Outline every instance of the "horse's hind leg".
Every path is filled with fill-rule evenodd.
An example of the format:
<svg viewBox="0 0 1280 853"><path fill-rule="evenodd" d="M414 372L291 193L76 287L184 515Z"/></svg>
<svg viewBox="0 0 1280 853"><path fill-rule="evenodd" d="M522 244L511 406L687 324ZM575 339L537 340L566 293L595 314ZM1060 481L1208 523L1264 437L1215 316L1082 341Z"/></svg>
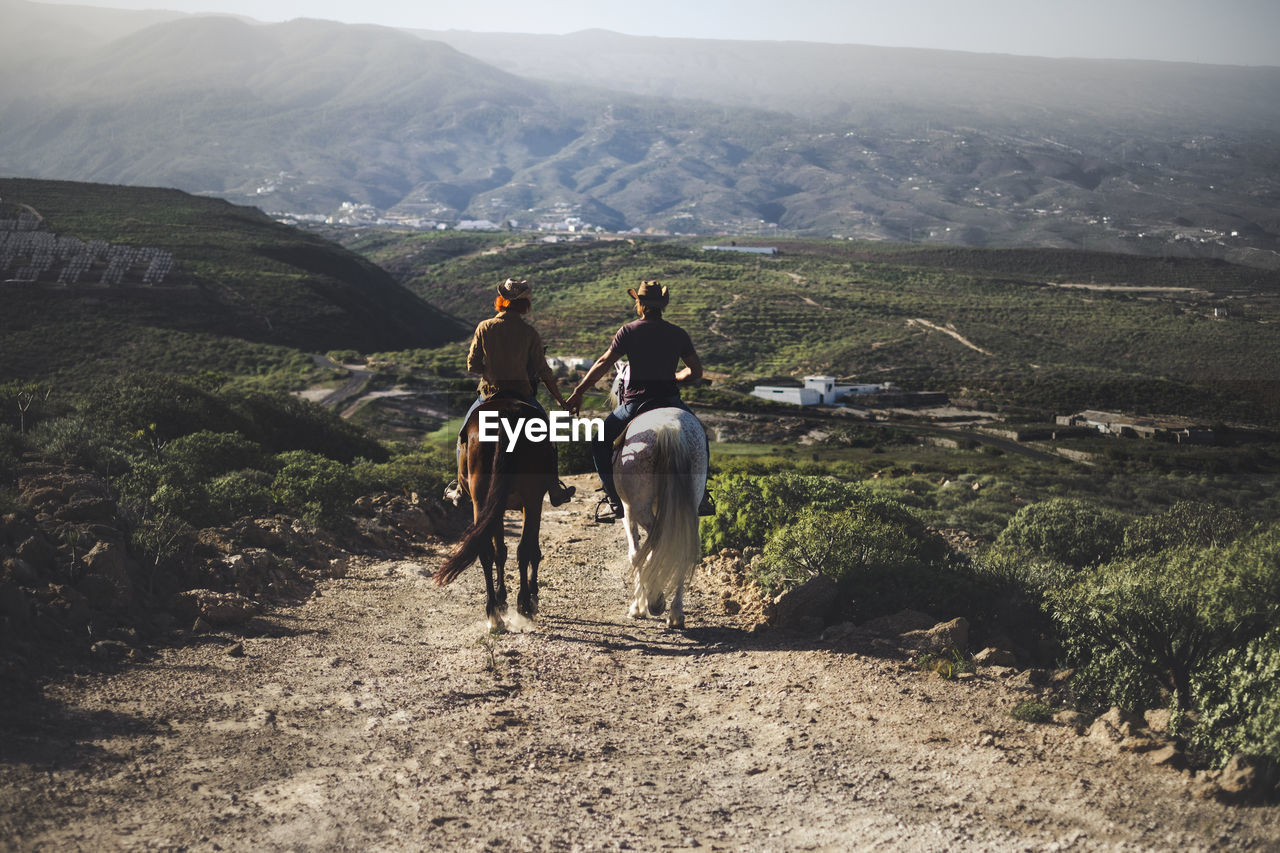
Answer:
<svg viewBox="0 0 1280 853"><path fill-rule="evenodd" d="M641 547L642 531L645 536L650 535L654 519L642 508L633 509L629 507L626 516L629 557L633 587L632 598L628 612L630 619L642 618L647 615L658 616L665 611L665 597L662 589L651 589L645 582L653 572L647 570L646 562L654 557L650 549Z"/></svg>
<svg viewBox="0 0 1280 853"><path fill-rule="evenodd" d="M683 607L683 598L684 584L682 582L677 585L667 617L667 624L668 628L677 629L683 629L685 622Z"/></svg>
<svg viewBox="0 0 1280 853"><path fill-rule="evenodd" d="M505 579L505 565L507 550L502 538L502 530L500 526L498 532L492 539L492 548L486 548L480 559L484 566L486 582L486 612L490 633L501 633L506 629L505 620L507 609L507 593Z"/></svg>
<svg viewBox="0 0 1280 853"><path fill-rule="evenodd" d="M536 617L539 608L538 597L538 570L542 556L539 544L541 503L526 509L521 539L517 548L517 557L520 576L520 586L517 602L517 609L520 614L529 618Z"/></svg>
<svg viewBox="0 0 1280 853"><path fill-rule="evenodd" d="M632 597L628 611L628 616L633 619L643 618L646 614L645 595L642 584L642 568L643 556L640 552L640 542L641 530L632 508L628 506L624 515L628 544L628 553L630 569L630 579L633 586Z"/></svg>

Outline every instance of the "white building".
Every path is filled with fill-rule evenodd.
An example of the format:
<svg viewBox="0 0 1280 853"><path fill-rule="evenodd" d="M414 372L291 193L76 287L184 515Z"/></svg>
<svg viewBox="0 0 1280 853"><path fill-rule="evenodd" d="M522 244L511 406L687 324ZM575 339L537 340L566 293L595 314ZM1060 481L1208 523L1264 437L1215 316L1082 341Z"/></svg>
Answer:
<svg viewBox="0 0 1280 853"><path fill-rule="evenodd" d="M752 395L768 400L805 406L814 405L829 405L850 394L864 394L875 393L887 389L888 385L872 384L840 385L836 383L836 376L804 376L804 384L800 388L785 386L757 386L752 390Z"/></svg>
<svg viewBox="0 0 1280 853"><path fill-rule="evenodd" d="M764 386L756 386L751 393L754 396L775 402L806 406L817 405L822 402L821 395L812 389L803 387Z"/></svg>

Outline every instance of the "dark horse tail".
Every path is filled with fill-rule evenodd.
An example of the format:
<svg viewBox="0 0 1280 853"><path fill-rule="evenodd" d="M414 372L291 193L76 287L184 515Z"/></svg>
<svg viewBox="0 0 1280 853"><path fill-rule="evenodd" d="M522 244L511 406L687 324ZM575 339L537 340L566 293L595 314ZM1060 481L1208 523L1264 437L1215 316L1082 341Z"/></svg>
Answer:
<svg viewBox="0 0 1280 853"><path fill-rule="evenodd" d="M496 527L501 527L513 479L509 455L504 449L500 440L493 443L494 453L485 501L472 525L465 530L457 549L433 575L437 585L444 585L452 581L474 562L487 542L491 541Z"/></svg>

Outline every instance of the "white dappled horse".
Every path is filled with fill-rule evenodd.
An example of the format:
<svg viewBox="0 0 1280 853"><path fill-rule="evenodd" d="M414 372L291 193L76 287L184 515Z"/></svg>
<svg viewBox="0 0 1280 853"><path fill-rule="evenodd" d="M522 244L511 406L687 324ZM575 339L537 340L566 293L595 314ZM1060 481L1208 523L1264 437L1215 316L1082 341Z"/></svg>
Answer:
<svg viewBox="0 0 1280 853"><path fill-rule="evenodd" d="M685 410L668 405L643 411L631 420L615 446L613 468L615 487L624 507L633 594L629 610L631 618L663 614L668 596L667 627L684 627L683 591L701 554L698 508L706 484L708 465L705 431L696 417ZM619 367L610 395L611 405L616 408L630 369L624 362Z"/></svg>

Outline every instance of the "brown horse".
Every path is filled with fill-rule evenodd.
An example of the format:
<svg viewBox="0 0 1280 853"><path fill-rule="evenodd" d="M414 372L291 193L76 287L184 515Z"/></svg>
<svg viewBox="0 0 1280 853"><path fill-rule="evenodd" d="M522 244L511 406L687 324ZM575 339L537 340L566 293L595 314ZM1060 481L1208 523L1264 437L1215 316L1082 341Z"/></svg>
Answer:
<svg viewBox="0 0 1280 853"><path fill-rule="evenodd" d="M529 441L521 430L514 447L508 449L507 427L498 429L498 441L480 441L480 414L497 411L501 420L514 428L520 419L545 418L536 408L515 398L494 398L479 406L463 428L465 446L459 458L459 482L472 499L473 520L455 551L433 576L440 586L452 581L479 557L486 576L486 612L491 632L501 632L506 628L507 600L505 569L507 550L504 540L504 511L523 510L523 524L517 555L520 580L516 612L530 619L538 613L538 569L542 554L538 544L543 500L556 476L554 449L550 443Z"/></svg>

